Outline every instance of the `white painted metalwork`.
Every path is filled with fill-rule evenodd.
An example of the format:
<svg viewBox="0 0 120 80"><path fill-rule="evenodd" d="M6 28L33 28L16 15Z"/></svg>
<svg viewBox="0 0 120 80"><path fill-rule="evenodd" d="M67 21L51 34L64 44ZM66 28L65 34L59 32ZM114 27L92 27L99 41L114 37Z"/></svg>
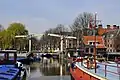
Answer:
<svg viewBox="0 0 120 80"><path fill-rule="evenodd" d="M64 38L69 39L78 39L76 37L70 36L61 35L55 34L48 34L49 36L60 37L61 39L61 52L63 52L63 40ZM66 40L66 42L67 42L67 41Z"/></svg>
<svg viewBox="0 0 120 80"><path fill-rule="evenodd" d="M28 35L18 35L14 37L19 38L25 38L25 37L29 39L29 54L31 51L31 46L32 42L31 39L32 37L36 37L40 36L40 37L44 35L42 34L32 34Z"/></svg>

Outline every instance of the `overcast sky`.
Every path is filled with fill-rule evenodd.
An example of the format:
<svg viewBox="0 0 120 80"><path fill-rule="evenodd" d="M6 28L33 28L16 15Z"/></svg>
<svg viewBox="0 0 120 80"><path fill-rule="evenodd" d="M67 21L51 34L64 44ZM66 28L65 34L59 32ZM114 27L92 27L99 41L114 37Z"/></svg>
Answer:
<svg viewBox="0 0 120 80"><path fill-rule="evenodd" d="M29 33L41 33L50 28L55 27L56 27L56 25L60 23L66 25L66 26L72 24L73 22L73 21L78 14L84 12L89 12L93 13L97 12L98 13L98 17L97 18L101 20L104 25L109 24L115 24L120 25L120 0L0 0L0 24L2 24L6 29L10 23L15 22L20 22L26 25L27 29L31 32Z"/></svg>

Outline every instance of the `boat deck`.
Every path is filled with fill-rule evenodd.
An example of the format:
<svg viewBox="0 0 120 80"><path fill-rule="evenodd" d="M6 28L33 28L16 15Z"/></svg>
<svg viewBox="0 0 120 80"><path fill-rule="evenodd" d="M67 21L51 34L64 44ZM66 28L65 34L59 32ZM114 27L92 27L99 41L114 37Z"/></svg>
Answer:
<svg viewBox="0 0 120 80"><path fill-rule="evenodd" d="M120 67L117 66L120 66L115 63L110 63L112 64L107 63L103 62L105 63L100 63L96 64L100 66L96 69L96 74L101 77L106 78L108 80L120 80ZM76 62L76 66L79 68L81 68L92 73L93 74L95 74L95 69L88 69L83 66L82 66L81 62ZM106 68L106 69L105 70L105 68Z"/></svg>
<svg viewBox="0 0 120 80"><path fill-rule="evenodd" d="M12 65L6 67L6 65L0 65L0 80L11 80L15 79L15 78L17 75L19 71L19 69L17 69L10 66L14 66Z"/></svg>

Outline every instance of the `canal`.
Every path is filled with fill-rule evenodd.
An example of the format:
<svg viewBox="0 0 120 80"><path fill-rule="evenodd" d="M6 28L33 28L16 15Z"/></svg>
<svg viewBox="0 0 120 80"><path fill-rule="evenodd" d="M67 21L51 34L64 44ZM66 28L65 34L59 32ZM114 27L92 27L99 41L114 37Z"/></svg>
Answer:
<svg viewBox="0 0 120 80"><path fill-rule="evenodd" d="M57 59L51 59L53 58L49 59L45 58L44 59L42 58L40 62L34 62L31 64L30 65L30 75L28 79L29 80L70 80L69 72L68 65L66 61L62 61Z"/></svg>

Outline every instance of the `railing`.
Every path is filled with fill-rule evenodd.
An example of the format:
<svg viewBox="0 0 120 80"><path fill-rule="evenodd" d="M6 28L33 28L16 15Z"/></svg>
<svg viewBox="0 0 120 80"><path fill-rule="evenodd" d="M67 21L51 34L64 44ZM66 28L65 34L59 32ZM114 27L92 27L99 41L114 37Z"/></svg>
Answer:
<svg viewBox="0 0 120 80"><path fill-rule="evenodd" d="M91 70L93 73L94 71L94 69L87 69L90 70L90 71L90 72L83 68L78 65L76 65L77 67L77 69L75 69L75 74L74 71L71 70L71 73L74 75L71 75L75 77L73 78L77 77L80 78L80 77L84 79L85 77L85 80L102 80L104 79L98 79L98 76L100 76L104 78L105 78L105 80L110 80L108 79L113 80L120 80L120 64L119 63L111 62L112 63L108 62L110 63L106 62L99 62L95 63L99 66L96 70L97 70L96 73L97 75L91 73ZM82 67L82 61L77 61L75 62L80 62ZM79 74L78 76L76 75ZM77 80L76 78L75 80Z"/></svg>
<svg viewBox="0 0 120 80"><path fill-rule="evenodd" d="M98 70L103 70L104 71L104 77L107 77L108 74L111 74L116 76L120 76L120 67L119 64L113 63L113 64L115 64L115 65L111 65L109 63L100 63L100 62L97 62L97 64L99 64L102 65L103 69L102 68L100 68ZM112 64L112 63L111 64ZM114 77L114 76L113 77Z"/></svg>
<svg viewBox="0 0 120 80"><path fill-rule="evenodd" d="M76 65L75 69L70 68L71 77L75 79L73 80L108 80L106 78L98 76L92 73L81 67L77 65Z"/></svg>

